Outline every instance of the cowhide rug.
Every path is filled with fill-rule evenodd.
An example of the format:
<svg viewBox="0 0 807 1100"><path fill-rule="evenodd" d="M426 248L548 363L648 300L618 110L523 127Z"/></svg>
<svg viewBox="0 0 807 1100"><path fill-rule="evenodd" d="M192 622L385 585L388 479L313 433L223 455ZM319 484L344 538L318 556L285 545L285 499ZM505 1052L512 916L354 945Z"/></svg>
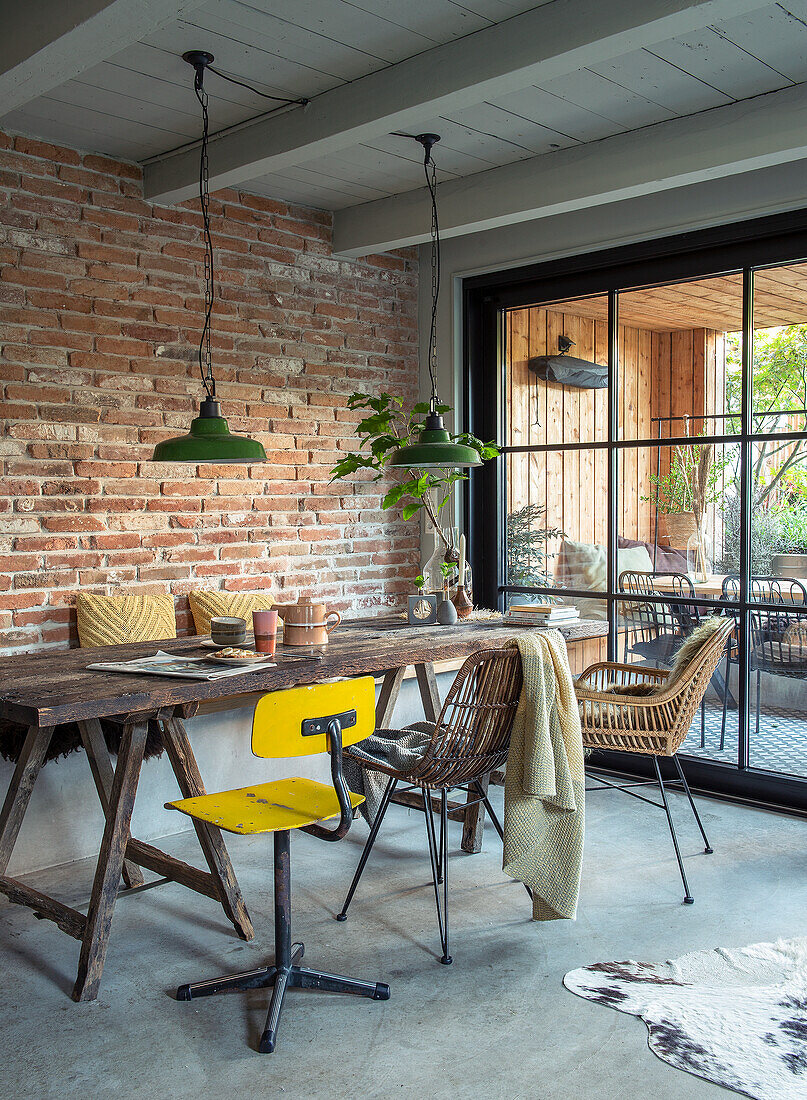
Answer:
<svg viewBox="0 0 807 1100"><path fill-rule="evenodd" d="M662 964L631 962L597 963L568 973L563 980L567 989L584 998L642 1018L648 1027L648 1047L660 1058L678 1068L757 1100L796 1100L807 1097L807 937L792 940L758 944L733 951L719 950L695 953Z"/></svg>

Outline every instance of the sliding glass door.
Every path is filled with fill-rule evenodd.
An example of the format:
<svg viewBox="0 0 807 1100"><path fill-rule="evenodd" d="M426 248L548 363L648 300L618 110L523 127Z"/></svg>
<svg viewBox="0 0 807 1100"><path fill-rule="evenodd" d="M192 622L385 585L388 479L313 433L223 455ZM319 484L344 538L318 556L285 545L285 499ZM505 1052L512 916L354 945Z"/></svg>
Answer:
<svg viewBox="0 0 807 1100"><path fill-rule="evenodd" d="M675 260L677 278L653 280L654 264L615 264L612 270L568 272L489 294L474 316L467 311L469 348L469 420L475 433L497 438L503 451L496 473L475 475L468 500L486 602L490 606L549 601L577 608L581 617L608 623L608 635L570 648L574 672L605 658L670 667L686 637L708 616L733 617L735 631L681 751L692 757L698 783L753 798L807 807L807 686L807 262L748 264L708 272L709 255L688 257L693 276L680 277L686 261ZM495 537L483 527L491 522L490 493L495 494ZM479 299L465 295L469 312Z"/></svg>

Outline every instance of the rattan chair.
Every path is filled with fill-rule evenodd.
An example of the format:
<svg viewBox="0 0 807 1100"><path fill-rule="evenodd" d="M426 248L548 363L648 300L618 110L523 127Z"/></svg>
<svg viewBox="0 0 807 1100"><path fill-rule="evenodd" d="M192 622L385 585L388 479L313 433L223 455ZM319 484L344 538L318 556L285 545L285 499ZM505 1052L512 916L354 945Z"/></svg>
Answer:
<svg viewBox="0 0 807 1100"><path fill-rule="evenodd" d="M341 911L335 919L343 921L369 857L393 795L400 782L406 784L408 790L419 789L423 804L442 951L441 963L450 964L448 902L448 792L456 787L468 791L470 805L483 803L499 836L503 839L502 826L488 799L482 779L505 763L509 746L510 735L522 685L521 659L516 647L477 652L466 659L451 686L425 752L407 772L380 765L373 769L390 776ZM431 796L432 790L440 794L440 828L439 843L436 835ZM367 763L349 749L345 751L365 767ZM442 905L440 895L441 883L443 888Z"/></svg>
<svg viewBox="0 0 807 1100"><path fill-rule="evenodd" d="M672 757L680 782L688 798L704 841L706 854L712 851L679 760L676 754L686 737L695 714L733 629L733 620L727 617L674 678L670 672L641 665L616 663L600 663L589 667L576 682L584 746L588 748L635 753L652 756L662 801L658 803L627 788L597 777L605 787L620 789L665 811L685 891L684 903L691 904L694 900L689 889L659 762L659 757ZM607 692L609 686L664 685L663 690L651 696Z"/></svg>

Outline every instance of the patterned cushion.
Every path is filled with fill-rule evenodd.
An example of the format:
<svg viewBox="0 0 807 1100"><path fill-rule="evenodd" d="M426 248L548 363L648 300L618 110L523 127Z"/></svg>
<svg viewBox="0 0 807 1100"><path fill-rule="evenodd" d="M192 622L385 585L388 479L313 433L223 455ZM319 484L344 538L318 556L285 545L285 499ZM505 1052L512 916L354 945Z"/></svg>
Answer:
<svg viewBox="0 0 807 1100"><path fill-rule="evenodd" d="M77 615L80 646L84 648L172 638L176 638L176 621L173 597L168 593L150 595L122 594L110 596L81 593L77 595Z"/></svg>
<svg viewBox="0 0 807 1100"><path fill-rule="evenodd" d="M275 604L273 597L267 593L236 593L220 591L192 590L188 595L197 635L206 635L210 633L210 621L212 617L227 616L244 618L247 623L247 629L251 631L251 618L253 610L270 610Z"/></svg>

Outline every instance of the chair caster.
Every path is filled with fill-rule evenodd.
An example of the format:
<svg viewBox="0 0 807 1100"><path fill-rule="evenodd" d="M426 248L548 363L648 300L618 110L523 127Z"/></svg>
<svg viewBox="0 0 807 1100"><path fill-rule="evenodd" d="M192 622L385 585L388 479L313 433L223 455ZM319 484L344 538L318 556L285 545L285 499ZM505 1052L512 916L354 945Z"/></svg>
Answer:
<svg viewBox="0 0 807 1100"><path fill-rule="evenodd" d="M441 964L446 965L451 965L453 962L453 957L449 955L444 955L440 960Z"/></svg>
<svg viewBox="0 0 807 1100"><path fill-rule="evenodd" d="M191 999L190 985L183 985L177 988L175 997L177 1001L190 1001Z"/></svg>
<svg viewBox="0 0 807 1100"><path fill-rule="evenodd" d="M683 904L690 905L694 904L694 898L690 896L687 895L683 900Z"/></svg>
<svg viewBox="0 0 807 1100"><path fill-rule="evenodd" d="M376 983L375 990L372 996L372 999L377 1000L388 1000L390 997L390 986L384 983Z"/></svg>
<svg viewBox="0 0 807 1100"><path fill-rule="evenodd" d="M340 912L342 913L337 914L335 918L337 922L345 922L347 919L347 914L344 912Z"/></svg>

